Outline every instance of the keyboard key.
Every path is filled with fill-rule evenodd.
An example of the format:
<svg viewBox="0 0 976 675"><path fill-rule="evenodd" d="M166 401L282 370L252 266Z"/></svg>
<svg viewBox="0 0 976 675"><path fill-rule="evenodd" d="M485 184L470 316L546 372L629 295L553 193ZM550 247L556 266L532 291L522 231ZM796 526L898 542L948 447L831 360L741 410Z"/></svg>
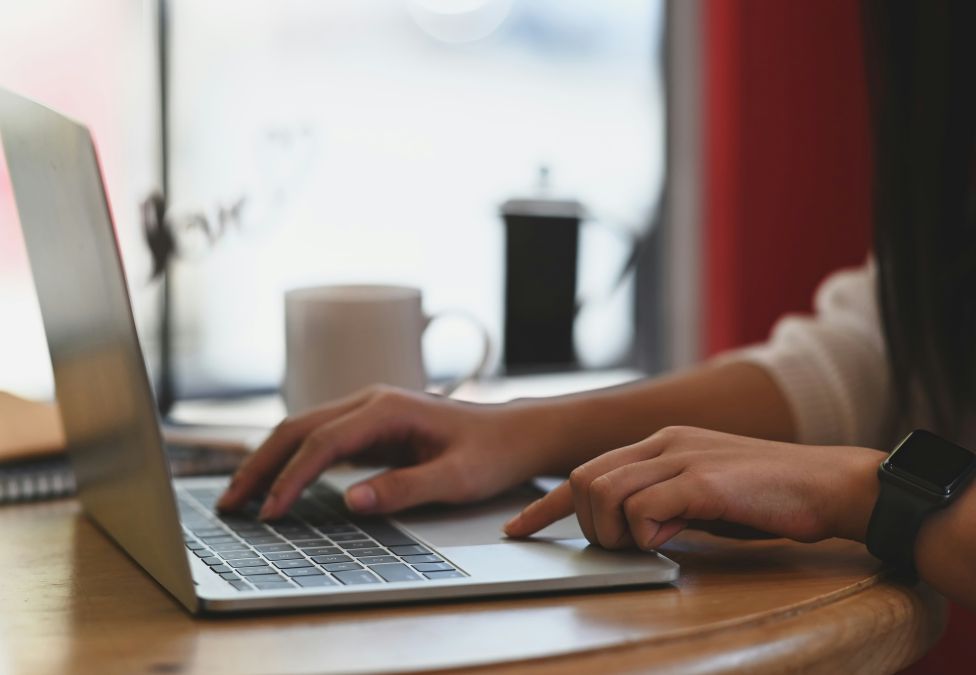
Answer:
<svg viewBox="0 0 976 675"><path fill-rule="evenodd" d="M239 535L257 536L268 535L270 530L258 524L249 523L245 525L231 525L230 528Z"/></svg>
<svg viewBox="0 0 976 675"><path fill-rule="evenodd" d="M465 575L456 570L451 570L447 571L438 571L423 573L429 579L434 580L450 578L463 578Z"/></svg>
<svg viewBox="0 0 976 675"><path fill-rule="evenodd" d="M368 535L357 532L358 533L338 534L334 534L329 537L336 543L343 542L349 542L369 539ZM371 542L370 545L374 545Z"/></svg>
<svg viewBox="0 0 976 675"><path fill-rule="evenodd" d="M219 565L224 562L221 558L216 556L208 557L201 558L201 561L208 565Z"/></svg>
<svg viewBox="0 0 976 675"><path fill-rule="evenodd" d="M224 543L216 544L211 547L214 551L221 552L236 551L249 550L249 548L246 544L238 542L231 542L229 543Z"/></svg>
<svg viewBox="0 0 976 675"><path fill-rule="evenodd" d="M341 562L339 563L324 564L323 567L326 571L333 572L339 572L353 570L360 570L364 568L355 562Z"/></svg>
<svg viewBox="0 0 976 675"><path fill-rule="evenodd" d="M324 547L322 548L315 548L303 549L304 553L309 556L332 555L342 554L342 549L335 547Z"/></svg>
<svg viewBox="0 0 976 675"><path fill-rule="evenodd" d="M339 571L333 575L342 583L346 585L380 583L380 579L368 571L364 570L352 570L348 571Z"/></svg>
<svg viewBox="0 0 976 675"><path fill-rule="evenodd" d="M230 581L241 579L237 574L232 571L226 571L228 572L223 572L219 575L224 579Z"/></svg>
<svg viewBox="0 0 976 675"><path fill-rule="evenodd" d="M305 516L306 522L316 530L319 534L323 534L328 536L332 533L348 533L356 530L345 525L345 519L326 516ZM345 528L338 531L334 528Z"/></svg>
<svg viewBox="0 0 976 675"><path fill-rule="evenodd" d="M452 565L442 562L440 563L421 563L412 566L418 571L423 572L449 571L454 569Z"/></svg>
<svg viewBox="0 0 976 675"><path fill-rule="evenodd" d="M201 543L197 542L193 540L188 540L185 546L190 550L200 550L206 547ZM229 545L228 543L223 545Z"/></svg>
<svg viewBox="0 0 976 675"><path fill-rule="evenodd" d="M301 559L302 555L297 551L288 551L286 552L279 552L277 553L273 552L264 554L264 556L267 560L274 561Z"/></svg>
<svg viewBox="0 0 976 675"><path fill-rule="evenodd" d="M358 562L367 565L371 565L389 563L399 563L400 561L396 556L384 556L362 557L358 558Z"/></svg>
<svg viewBox="0 0 976 675"><path fill-rule="evenodd" d="M320 536L310 528L306 526L300 526L277 527L272 524L272 529L280 535L286 538L295 540L304 539L315 539Z"/></svg>
<svg viewBox="0 0 976 675"><path fill-rule="evenodd" d="M215 565L210 567L211 571L217 573L221 573L230 572L231 568L226 565Z"/></svg>
<svg viewBox="0 0 976 675"><path fill-rule="evenodd" d="M259 558L247 559L226 561L228 565L234 568L243 568L248 567L263 566L267 567L267 563L263 560Z"/></svg>
<svg viewBox="0 0 976 675"><path fill-rule="evenodd" d="M231 527L238 525L251 525L255 524L253 520L244 515L236 513L229 513L227 514L219 514L219 517L222 523Z"/></svg>
<svg viewBox="0 0 976 675"><path fill-rule="evenodd" d="M348 550L371 548L377 548L378 546L373 540L363 540L359 541L337 542L341 548Z"/></svg>
<svg viewBox="0 0 976 675"><path fill-rule="evenodd" d="M387 554L387 550L380 548L365 548L361 549L353 549L346 552L358 558L363 557L381 556Z"/></svg>
<svg viewBox="0 0 976 675"><path fill-rule="evenodd" d="M274 581L270 582L259 582L254 585L260 590L273 590L278 589L293 588L293 585L285 581Z"/></svg>
<svg viewBox="0 0 976 675"><path fill-rule="evenodd" d="M275 582L285 581L285 578L275 573L256 575L252 575L245 578L250 583L254 584L258 583Z"/></svg>
<svg viewBox="0 0 976 675"><path fill-rule="evenodd" d="M265 553L276 552L295 551L294 547L288 544L282 543L278 543L276 544L266 544L258 545L254 547L258 552Z"/></svg>
<svg viewBox="0 0 976 675"><path fill-rule="evenodd" d="M208 549L200 549L191 551L197 556L201 558L209 557L214 554Z"/></svg>
<svg viewBox="0 0 976 675"><path fill-rule="evenodd" d="M301 522L295 518L287 515L270 522L268 526L276 529L294 527L301 527Z"/></svg>
<svg viewBox="0 0 976 675"><path fill-rule="evenodd" d="M312 560L317 563L322 564L340 563L347 562L352 562L352 558L345 555L322 555L318 556L313 556Z"/></svg>
<svg viewBox="0 0 976 675"><path fill-rule="evenodd" d="M327 536L332 537L335 535L352 533L357 532L356 528L350 525L336 524L328 525L324 524L317 527L318 530Z"/></svg>
<svg viewBox="0 0 976 675"><path fill-rule="evenodd" d="M432 554L425 555L411 555L403 556L403 560L411 564L444 562L441 558Z"/></svg>
<svg viewBox="0 0 976 675"><path fill-rule="evenodd" d="M241 537L243 540L255 546L260 545L281 544L282 540L278 537L269 535L260 535L256 536L249 535Z"/></svg>
<svg viewBox="0 0 976 675"><path fill-rule="evenodd" d="M369 568L388 582L407 581L413 581L423 579L418 574L402 563L386 564L375 565Z"/></svg>
<svg viewBox="0 0 976 675"><path fill-rule="evenodd" d="M249 577L257 575L269 574L273 574L274 576L278 576L272 568L267 566L255 566L251 567L241 568L237 570L240 575Z"/></svg>
<svg viewBox="0 0 976 675"><path fill-rule="evenodd" d="M229 580L230 585L236 589L236 590L243 591L251 590L251 586L245 582L240 580Z"/></svg>
<svg viewBox="0 0 976 675"><path fill-rule="evenodd" d="M311 576L297 577L292 579L302 587L318 587L335 585L335 581L325 575L318 576Z"/></svg>
<svg viewBox="0 0 976 675"><path fill-rule="evenodd" d="M318 539L300 540L295 540L290 542L297 547L304 550L314 549L324 547L330 547L331 543L327 539L317 538Z"/></svg>
<svg viewBox="0 0 976 675"><path fill-rule="evenodd" d="M432 552L420 545L414 545L400 546L394 545L390 547L390 551L395 554L400 556L429 554Z"/></svg>
<svg viewBox="0 0 976 675"><path fill-rule="evenodd" d="M213 536L209 536L201 537L202 541L210 545L222 543L236 543L237 539L230 535L226 535Z"/></svg>
<svg viewBox="0 0 976 675"><path fill-rule="evenodd" d="M416 545L415 541L404 534L387 521L380 519L366 518L355 522L361 529L382 545L387 547L398 546Z"/></svg>
<svg viewBox="0 0 976 675"><path fill-rule="evenodd" d="M308 567L304 568L288 569L283 570L284 574L289 577L301 577L322 575L322 572L316 568L312 567Z"/></svg>
<svg viewBox="0 0 976 675"><path fill-rule="evenodd" d="M200 527L198 528L193 528L193 534L198 537L210 537L227 535L227 532L223 528L215 527Z"/></svg>
<svg viewBox="0 0 976 675"><path fill-rule="evenodd" d="M274 562L274 566L280 569L289 569L300 568L313 567L311 562L303 558L299 559L285 560Z"/></svg>
<svg viewBox="0 0 976 675"><path fill-rule="evenodd" d="M249 550L244 550L240 551L223 552L218 555L226 560L231 560L255 558L259 557L257 554Z"/></svg>

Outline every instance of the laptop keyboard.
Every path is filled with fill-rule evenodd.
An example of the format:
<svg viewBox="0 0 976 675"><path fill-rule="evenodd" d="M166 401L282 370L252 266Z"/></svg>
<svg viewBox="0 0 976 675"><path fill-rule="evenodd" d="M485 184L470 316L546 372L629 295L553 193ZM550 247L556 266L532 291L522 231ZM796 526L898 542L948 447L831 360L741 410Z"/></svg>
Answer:
<svg viewBox="0 0 976 675"><path fill-rule="evenodd" d="M238 591L269 590L448 579L467 575L435 552L415 541L383 519L350 517L341 505L341 497L329 487L317 484L307 490L285 518L267 523L257 520L259 502L250 503L242 512L224 515L215 512L215 504L223 490L209 487L181 487L176 491L187 548Z"/></svg>

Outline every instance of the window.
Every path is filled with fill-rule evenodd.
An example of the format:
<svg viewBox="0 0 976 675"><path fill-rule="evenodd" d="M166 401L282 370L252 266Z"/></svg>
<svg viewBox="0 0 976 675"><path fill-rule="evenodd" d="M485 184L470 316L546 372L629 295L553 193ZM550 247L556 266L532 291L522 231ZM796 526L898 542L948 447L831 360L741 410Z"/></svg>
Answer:
<svg viewBox="0 0 976 675"><path fill-rule="evenodd" d="M173 287L176 333L176 381L181 396L216 390L262 388L277 385L283 366L283 292L292 287L342 282L391 282L421 287L428 311L460 307L477 316L497 339L501 335L504 233L497 209L506 198L531 194L540 165L549 168L554 192L580 199L600 222L584 227L580 261L581 297L591 298L577 322L577 347L584 366L610 365L625 357L632 339L633 288L628 282L610 294L608 289L629 254L628 235L643 229L660 195L664 170L662 85L657 62L663 8L660 0L377 0L366 3L354 0L261 2L179 0L171 3L171 202L182 253L174 268ZM428 339L424 354L434 377L460 373L476 357L479 342L463 325L447 326Z"/></svg>
<svg viewBox="0 0 976 675"><path fill-rule="evenodd" d="M124 257L142 337L153 337L157 304L157 287L149 281L150 265L139 226L139 202L158 185L158 137L155 71L155 13L151 4L117 0L80 3L69 0L33 0L29 2L5 3L0 14L0 40L5 58L0 59L0 86L42 102L86 124L93 132ZM0 152L0 388L26 396L46 398L53 397L53 382L43 329L5 162Z"/></svg>

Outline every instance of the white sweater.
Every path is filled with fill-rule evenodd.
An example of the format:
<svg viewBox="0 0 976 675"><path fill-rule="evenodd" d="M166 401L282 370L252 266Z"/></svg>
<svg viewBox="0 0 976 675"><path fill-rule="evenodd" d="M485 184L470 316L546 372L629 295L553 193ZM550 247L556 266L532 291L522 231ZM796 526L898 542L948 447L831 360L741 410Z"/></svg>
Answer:
<svg viewBox="0 0 976 675"><path fill-rule="evenodd" d="M794 416L798 442L812 444L854 445L886 449L908 426L893 419L894 392L876 293L876 265L871 260L862 267L834 273L825 280L816 293L814 315L789 315L778 321L767 343L733 352L722 359L745 360L765 367L782 390Z"/></svg>

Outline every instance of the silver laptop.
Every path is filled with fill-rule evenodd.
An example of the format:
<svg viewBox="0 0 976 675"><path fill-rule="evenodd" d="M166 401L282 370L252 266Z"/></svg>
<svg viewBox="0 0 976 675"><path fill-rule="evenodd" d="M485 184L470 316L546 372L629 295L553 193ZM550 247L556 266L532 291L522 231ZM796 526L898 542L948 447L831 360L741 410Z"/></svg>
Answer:
<svg viewBox="0 0 976 675"><path fill-rule="evenodd" d="M539 493L527 487L474 506L417 509L392 519L353 517L342 508L341 489L363 475L355 469L336 469L312 486L286 518L266 525L255 518L256 508L223 518L213 511L227 478L172 479L165 456L156 408L133 321L123 270L91 135L84 126L42 106L0 88L0 132L45 325L61 412L84 511L99 527L192 613L367 604L658 584L676 580L679 566L656 552L612 552L588 546L573 518L563 519L527 542L506 540L500 526Z"/></svg>

